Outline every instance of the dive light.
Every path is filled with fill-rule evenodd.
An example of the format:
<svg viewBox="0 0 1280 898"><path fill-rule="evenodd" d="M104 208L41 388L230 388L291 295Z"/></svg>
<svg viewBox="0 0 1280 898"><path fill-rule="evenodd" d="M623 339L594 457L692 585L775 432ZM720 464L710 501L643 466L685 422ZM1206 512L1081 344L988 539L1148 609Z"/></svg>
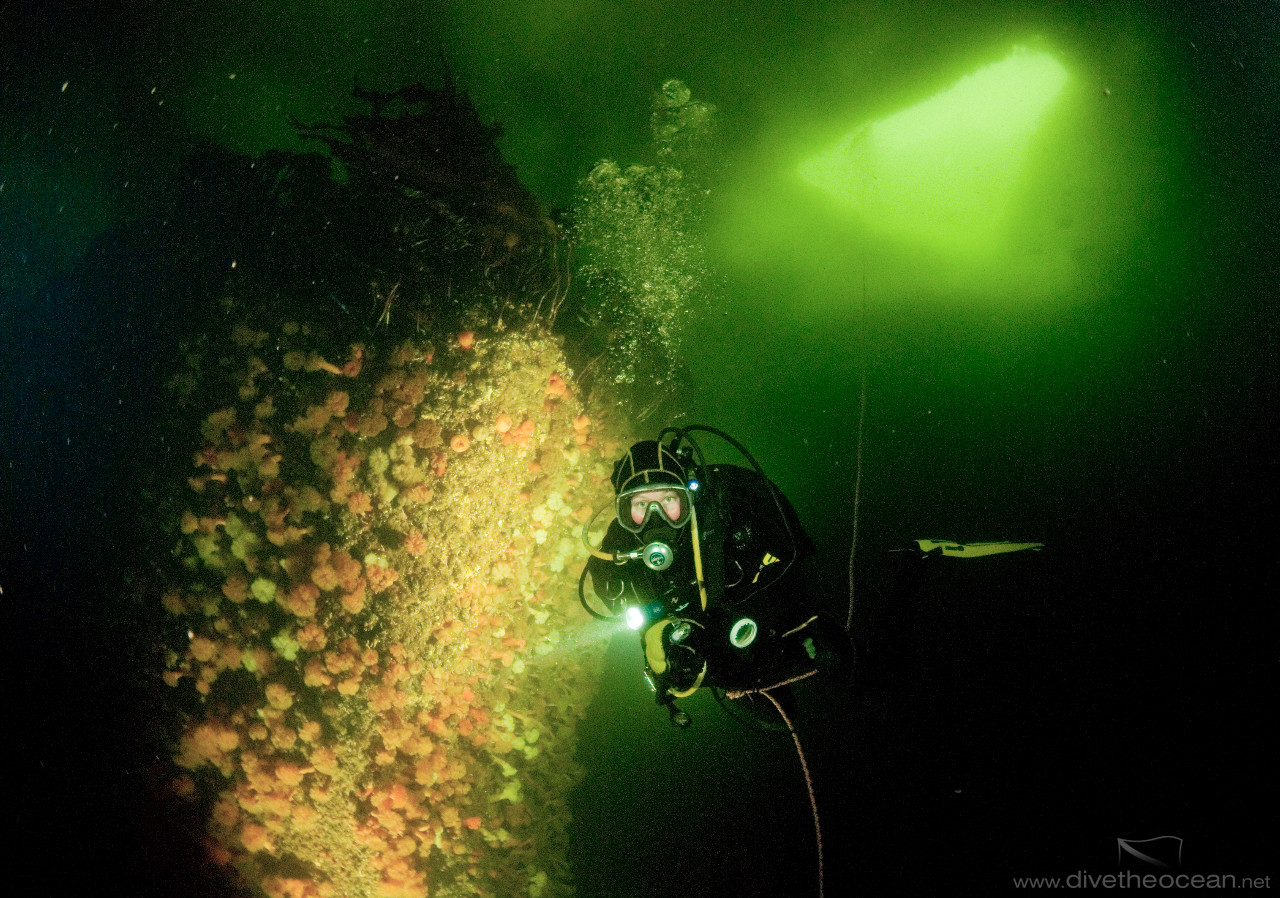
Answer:
<svg viewBox="0 0 1280 898"><path fill-rule="evenodd" d="M625 622L630 630L640 630L646 622L661 615L663 611L663 604L656 600L645 605L629 605L625 611Z"/></svg>

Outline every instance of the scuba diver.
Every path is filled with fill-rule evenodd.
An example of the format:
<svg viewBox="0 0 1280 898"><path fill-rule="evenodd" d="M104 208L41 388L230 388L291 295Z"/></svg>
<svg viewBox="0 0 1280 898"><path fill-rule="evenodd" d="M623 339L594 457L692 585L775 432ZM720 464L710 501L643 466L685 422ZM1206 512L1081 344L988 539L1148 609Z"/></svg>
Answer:
<svg viewBox="0 0 1280 898"><path fill-rule="evenodd" d="M688 727L691 718L675 702L707 687L733 715L736 700L780 688L786 698L786 684L820 671L848 670L852 661L852 644L843 628L815 610L804 581L803 560L815 551L791 504L739 442L716 428L695 425L679 429L667 428L656 439L636 443L614 464L615 515L598 549L588 538L594 518L583 527L583 538L592 554L578 586L583 607L598 619L624 618L640 635L647 680L675 726ZM707 463L692 432L710 432L731 443L753 467ZM589 573L595 594L608 611L601 614L589 605L582 585Z"/></svg>

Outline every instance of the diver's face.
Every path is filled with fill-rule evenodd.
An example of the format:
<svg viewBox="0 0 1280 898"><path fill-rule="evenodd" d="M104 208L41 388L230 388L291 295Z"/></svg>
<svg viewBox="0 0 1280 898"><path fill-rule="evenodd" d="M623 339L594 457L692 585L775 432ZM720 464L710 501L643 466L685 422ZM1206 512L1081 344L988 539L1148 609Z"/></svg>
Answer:
<svg viewBox="0 0 1280 898"><path fill-rule="evenodd" d="M637 526L643 524L650 504L656 503L670 523L680 520L683 509L681 496L678 491L670 489L654 489L633 494L630 498L630 514L633 521Z"/></svg>

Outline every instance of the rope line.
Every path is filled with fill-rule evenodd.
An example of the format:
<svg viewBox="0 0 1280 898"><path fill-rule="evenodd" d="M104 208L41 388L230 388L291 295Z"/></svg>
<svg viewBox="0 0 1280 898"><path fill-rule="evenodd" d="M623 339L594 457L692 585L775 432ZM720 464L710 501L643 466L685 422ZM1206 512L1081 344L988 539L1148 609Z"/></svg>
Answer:
<svg viewBox="0 0 1280 898"><path fill-rule="evenodd" d="M816 674L817 668L804 673L765 687L744 690L726 691L725 697L731 700L739 699L752 694L768 694L769 690L780 688L798 682Z"/></svg>
<svg viewBox="0 0 1280 898"><path fill-rule="evenodd" d="M818 898L824 898L824 875L823 850L818 810L812 779L798 735L792 723L779 702L768 691L762 691L763 695L770 700L784 721L795 745L805 780L810 802L814 825L817 850L818 874Z"/></svg>
<svg viewBox="0 0 1280 898"><path fill-rule="evenodd" d="M793 740L804 777L810 802L814 825L818 867L818 897L824 898L824 863L819 814L811 775L799 737L791 721L776 698L769 691L801 681L818 673L816 668L803 674L798 675L767 687L726 692L724 696L732 701L753 694L761 694L771 702L783 720Z"/></svg>
<svg viewBox="0 0 1280 898"><path fill-rule="evenodd" d="M854 574L854 561L856 553L863 464L863 441L866 406L866 394L868 355L866 343L866 280L864 271L863 280L863 347L860 380L858 430L856 461L855 490L853 508L853 528L849 561L849 603L845 629L851 633L854 609L855 579Z"/></svg>

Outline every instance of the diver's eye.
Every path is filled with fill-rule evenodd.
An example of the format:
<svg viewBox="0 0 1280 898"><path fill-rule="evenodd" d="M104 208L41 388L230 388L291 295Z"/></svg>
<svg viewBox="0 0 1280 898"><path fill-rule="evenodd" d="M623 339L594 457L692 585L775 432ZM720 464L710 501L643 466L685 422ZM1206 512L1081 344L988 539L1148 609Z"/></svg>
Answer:
<svg viewBox="0 0 1280 898"><path fill-rule="evenodd" d="M642 524L647 510L647 505L639 500L633 500L631 507L631 516L635 524Z"/></svg>

